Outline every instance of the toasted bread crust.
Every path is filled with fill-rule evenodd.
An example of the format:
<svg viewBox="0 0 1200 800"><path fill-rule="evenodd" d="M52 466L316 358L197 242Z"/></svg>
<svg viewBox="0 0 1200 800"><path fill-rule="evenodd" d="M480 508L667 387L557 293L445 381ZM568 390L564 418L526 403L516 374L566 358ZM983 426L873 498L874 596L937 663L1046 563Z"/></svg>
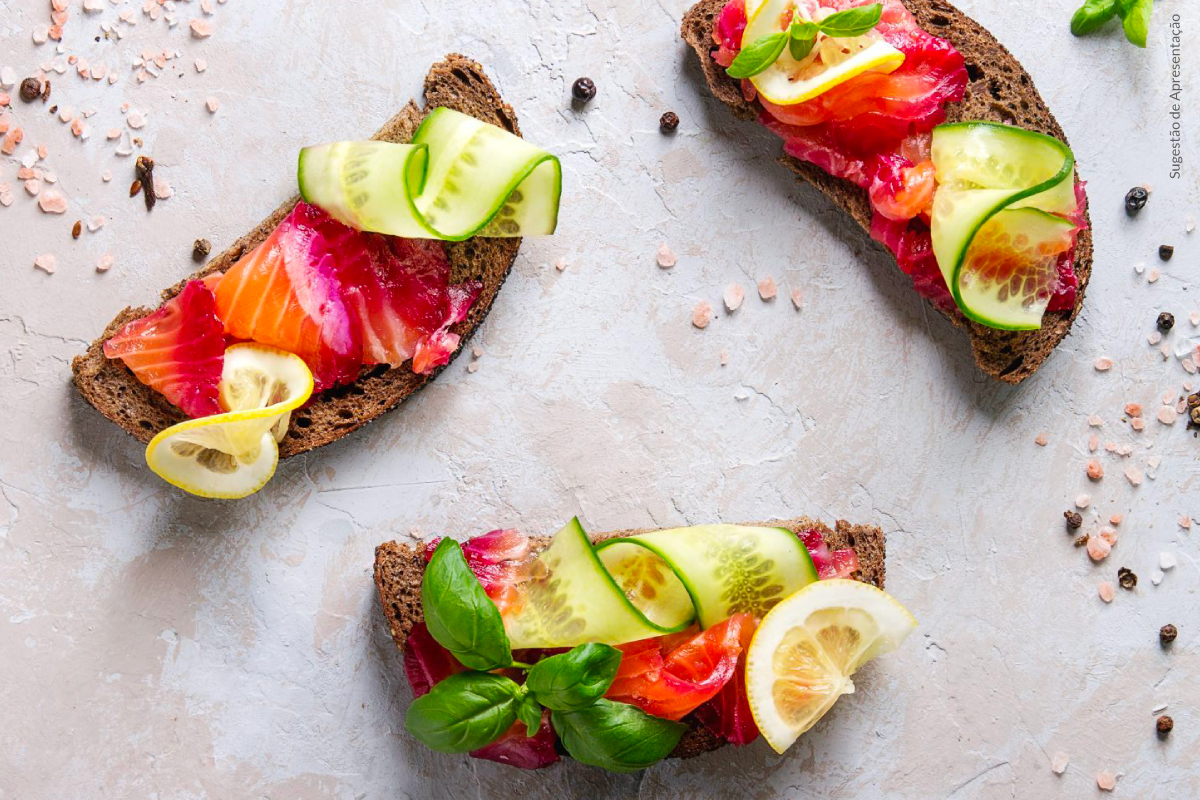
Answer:
<svg viewBox="0 0 1200 800"><path fill-rule="evenodd" d="M965 58L970 81L963 101L947 105L947 121L984 120L1013 124L1067 141L1064 133L1023 68L1010 52L977 22L943 0L903 0L925 31L950 40ZM1090 228L1085 228L1077 239L1074 268L1080 284L1073 309L1045 314L1042 328L1035 331L1001 331L975 323L956 312L942 313L968 336L978 368L996 380L1017 384L1034 373L1069 331L1082 306L1093 263L1093 244ZM710 91L740 119L757 120L761 106L744 99L738 81L732 80L710 55L717 48L712 39L713 21L728 0L701 0L688 11L682 22L682 37L693 48ZM847 180L832 177L817 166L785 155L778 161L810 184L852 217L869 236L872 212L867 192Z"/></svg>
<svg viewBox="0 0 1200 800"><path fill-rule="evenodd" d="M411 628L423 618L420 596L420 588L426 565L422 546L391 541L377 546L375 553L374 577L384 615L396 646L402 653ZM832 549L854 547L858 556L859 568L852 578L883 588L885 576L885 536L882 530L873 526L856 526L842 520L837 521L833 529L820 522L803 517L781 522L751 523L757 525L784 527L796 532L814 529L820 531ZM723 746L728 743L714 735L693 717L683 719L690 727L670 756L677 758L690 758ZM612 532L592 537L597 540L648 532L648 528ZM548 544L549 537L534 538L535 547L541 548Z"/></svg>
<svg viewBox="0 0 1200 800"><path fill-rule="evenodd" d="M334 441L368 423L400 403L439 374L416 375L407 362L399 367L364 369L357 382L325 391L307 406L293 414L287 436L280 445L280 456L289 457ZM144 443L161 430L186 419L186 415L158 393L138 381L122 361L105 358L102 344L128 322L146 315L154 309L139 307L124 309L86 351L72 362L74 381L82 396L104 415ZM503 101L479 64L455 53L432 66L424 81L425 109L411 101L375 134L374 140L409 142L428 109L450 107L520 135L515 111ZM516 257L521 239L478 238L446 245L454 282L473 279L482 281L482 292L465 320L450 328L462 338L452 358L462 351L487 314ZM179 293L189 280L231 267L241 256L261 243L300 200L297 195L283 204L256 227L190 277L162 292L161 303Z"/></svg>

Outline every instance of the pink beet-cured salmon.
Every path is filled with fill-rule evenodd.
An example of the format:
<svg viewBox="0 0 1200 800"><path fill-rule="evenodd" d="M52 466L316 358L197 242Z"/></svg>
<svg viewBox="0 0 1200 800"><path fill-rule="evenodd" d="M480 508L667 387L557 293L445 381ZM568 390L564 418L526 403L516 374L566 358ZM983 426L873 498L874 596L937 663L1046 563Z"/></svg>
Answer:
<svg viewBox="0 0 1200 800"><path fill-rule="evenodd" d="M141 382L156 390L191 417L208 416L222 411L218 401L225 346L224 327L217 315L215 297L205 282L191 280L178 295L153 313L129 323L104 344L104 354L111 359L120 358Z"/></svg>

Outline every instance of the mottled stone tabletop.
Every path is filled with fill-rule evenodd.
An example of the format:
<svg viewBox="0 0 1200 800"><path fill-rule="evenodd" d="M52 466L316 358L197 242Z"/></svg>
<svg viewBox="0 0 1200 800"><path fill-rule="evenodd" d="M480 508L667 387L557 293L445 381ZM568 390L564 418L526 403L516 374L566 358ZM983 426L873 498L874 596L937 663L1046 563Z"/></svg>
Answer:
<svg viewBox="0 0 1200 800"><path fill-rule="evenodd" d="M1182 0L1156 2L1148 52L1124 44L1117 29L1079 41L1066 30L1075 0L963 2L1027 66L1071 140L1091 196L1098 257L1086 304L1072 334L1037 375L1018 388L994 384L976 373L962 336L917 297L881 250L773 161L780 143L710 100L677 33L686 0L292 2L169 2L151 18L139 0L70 0L62 51L33 42L51 21L48 0L0 0L0 64L22 78L48 65L59 115L11 99L26 140L0 166L15 202L0 211L0 409L0 798L700 798L1075 798L1095 796L1101 769L1119 775L1114 797L1200 797L1200 529L1181 527L1180 516L1200 517L1200 438L1153 413L1198 378L1148 340L1163 309L1178 319L1166 343L1200 335L1188 313L1200 309L1200 234L1185 233L1188 215L1200 215L1200 7ZM142 447L83 402L71 388L69 363L124 305L146 303L190 270L192 240L203 235L220 250L294 191L293 160L300 145L369 134L420 88L427 65L450 50L477 58L518 113L525 135L562 155L566 186L558 235L527 242L475 343L484 351L472 373L464 357L405 406L352 437L284 463L266 491L239 503L205 502L173 490L145 470ZM373 547L390 538L470 535L503 525L546 534L577 513L592 530L808 515L882 525L888 536L888 587L922 622L903 649L865 669L857 689L783 758L760 743L621 777L566 763L535 774L424 750L402 728L410 696L371 581ZM1061 515L1086 492L1085 532L1121 513L1119 544L1100 566L1072 545ZM41 143L64 200L66 214L44 214L16 178L21 156ZM1170 178L1171 15L1182 15L1183 171ZM148 214L129 194L132 135L156 161L172 195ZM744 307L697 331L691 309L737 281L748 289ZM1125 565L1141 577L1105 605L1096 588ZM1140 218L1126 219L1121 198L1138 182L1154 190ZM570 108L569 85L586 74L600 89L585 111ZM1165 703L1176 727L1167 741L1155 737L1153 709ZM752 286L769 274L781 285L779 299L762 303ZM1147 408L1143 433L1121 421L1127 401ZM1170 651L1158 647L1158 627L1172 621L1182 632ZM671 109L683 120L675 136L660 135L657 119ZM662 242L679 254L671 271L654 263ZM1091 456L1108 471L1098 484L1083 473ZM1179 562L1153 585L1162 552ZM33 268L43 253L57 257L54 275ZM189 32L193 18L212 25L207 39ZM1146 474L1136 488L1122 474L1130 464ZM1062 777L1050 769L1058 752L1071 758ZM1161 243L1176 246L1169 264L1157 259Z"/></svg>

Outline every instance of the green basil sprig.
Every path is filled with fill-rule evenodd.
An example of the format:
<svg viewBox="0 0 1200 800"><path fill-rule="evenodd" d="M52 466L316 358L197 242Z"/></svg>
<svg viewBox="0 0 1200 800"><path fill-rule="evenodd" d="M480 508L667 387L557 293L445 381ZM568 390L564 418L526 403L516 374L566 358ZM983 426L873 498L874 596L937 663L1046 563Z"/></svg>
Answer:
<svg viewBox="0 0 1200 800"><path fill-rule="evenodd" d="M468 671L452 675L437 684L426 694L414 700L406 714L406 728L422 743L434 750L446 753L463 753L483 747L498 738L517 720L519 702L526 696L521 686L504 676L484 672Z"/></svg>
<svg viewBox="0 0 1200 800"><path fill-rule="evenodd" d="M622 655L621 651L607 645L595 643L588 643L577 646L568 652L546 658L536 663L528 673L525 685L541 705L556 711L574 711L589 707L602 697L612 683L619 667Z"/></svg>
<svg viewBox="0 0 1200 800"><path fill-rule="evenodd" d="M543 708L532 695L526 694L519 702L516 709L517 719L525 724L527 737L533 737L541 727Z"/></svg>
<svg viewBox="0 0 1200 800"><path fill-rule="evenodd" d="M1076 11L1071 20L1071 32L1077 36L1087 35L1101 29L1115 17L1120 17L1126 39L1138 47L1146 48L1150 21L1153 8L1153 0L1085 0L1084 4Z"/></svg>
<svg viewBox="0 0 1200 800"><path fill-rule="evenodd" d="M818 31L834 38L851 38L862 35L873 29L881 20L883 8L881 3L855 7L833 14L820 21L794 20L787 30L764 35L739 52L726 70L728 75L736 79L748 78L761 73L773 64L787 47L793 58L798 61L808 56L815 44Z"/></svg>
<svg viewBox="0 0 1200 800"><path fill-rule="evenodd" d="M487 595L467 563L460 545L447 537L439 543L426 569L421 588L422 603L425 621L431 635L464 665L475 670L488 670L507 666L512 662L510 646L499 610Z"/></svg>
<svg viewBox="0 0 1200 800"><path fill-rule="evenodd" d="M566 751L577 761L617 772L631 772L647 768L666 756L674 749L687 728L684 724L652 716L634 706L605 699L601 699L589 707L574 711L552 711L551 721Z"/></svg>

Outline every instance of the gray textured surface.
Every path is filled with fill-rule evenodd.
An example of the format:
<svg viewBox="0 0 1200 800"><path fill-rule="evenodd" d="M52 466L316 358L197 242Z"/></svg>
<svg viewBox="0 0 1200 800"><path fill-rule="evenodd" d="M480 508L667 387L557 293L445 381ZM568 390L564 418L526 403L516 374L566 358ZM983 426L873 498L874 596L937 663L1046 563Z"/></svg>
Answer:
<svg viewBox="0 0 1200 800"><path fill-rule="evenodd" d="M116 86L56 75L53 101L98 109L82 144L42 110L14 109L30 144L45 142L71 208L63 218L43 216L15 181L16 161L0 158L0 179L14 184L15 205L0 209L2 260L0 433L0 798L707 797L1038 798L1095 796L1097 770L1121 772L1116 796L1200 796L1200 612L1196 536L1177 526L1179 515L1200 516L1200 443L1178 423L1132 434L1118 420L1125 401L1152 408L1190 376L1145 341L1161 308L1177 313L1175 337L1200 335L1185 317L1200 306L1197 239L1184 233L1185 217L1200 214L1200 148L1193 97L1200 87L1200 11L1180 0L1157 2L1149 52L1136 51L1111 33L1076 41L1066 31L1071 1L1014 8L998 0L965 5L1024 61L1072 139L1093 200L1098 259L1087 306L1071 337L1039 374L1017 389L987 383L973 373L963 340L915 297L883 256L771 161L779 144L706 100L676 32L684 3L592 2L574 9L552 2L337 3L232 1L216 7L211 40L186 35L199 3L178 3L179 27L142 17L140 1L85 15L73 1L66 49L120 67ZM284 464L266 492L237 504L205 503L173 492L144 469L141 448L73 395L67 364L126 302L146 302L188 270L191 239L207 235L219 249L293 191L290 163L301 144L368 134L416 90L429 62L452 49L477 57L518 112L526 135L563 155L567 185L559 236L528 241L478 340L485 352L474 375L461 362L406 407L351 438ZM402 730L408 693L369 581L373 545L410 532L467 535L503 524L545 533L576 512L595 529L808 515L882 524L889 535L889 588L923 623L903 650L870 668L859 689L782 759L759 744L620 778L565 764L535 775L423 751ZM103 138L124 98L149 114L141 135L177 193L149 215L125 195L133 169ZM1188 112L1184 178L1168 179L1166 22L1183 13ZM23 75L53 55L29 34L49 17L43 0L0 0L0 62ZM1119 545L1100 568L1068 544L1060 514L1080 491L1093 494L1092 512L1125 514ZM1121 476L1121 458L1099 452L1109 476L1094 486L1083 476L1090 413L1104 418L1100 441L1134 442L1133 463L1161 457L1156 477L1133 489ZM701 333L690 326L691 307L736 280L752 297ZM128 64L144 47L181 52L162 77L138 85ZM1095 586L1125 564L1142 576L1138 590L1103 606ZM93 43L100 22L130 7L139 22L121 42ZM598 81L598 99L580 114L566 102L571 80L585 73ZM1120 212L1124 190L1148 180L1156 192L1138 221ZM1177 727L1169 742L1155 739L1151 707L1166 701ZM770 272L782 286L779 300L761 304L751 282ZM72 243L70 223L100 212L108 225ZM1173 620L1183 633L1170 654L1157 648L1156 629ZM1181 562L1156 588L1148 578L1164 549ZM676 137L660 136L656 119L669 108L683 118ZM678 267L659 271L653 253L665 241L679 253ZM54 276L31 269L41 252L59 256ZM1164 271L1153 286L1132 270L1137 261ZM1176 244L1175 259L1160 266L1154 251L1162 241ZM1049 771L1056 750L1072 756L1066 776ZM117 260L106 276L91 267L105 251ZM806 292L800 314L785 299L792 287ZM1106 375L1091 368L1100 354L1117 361Z"/></svg>

